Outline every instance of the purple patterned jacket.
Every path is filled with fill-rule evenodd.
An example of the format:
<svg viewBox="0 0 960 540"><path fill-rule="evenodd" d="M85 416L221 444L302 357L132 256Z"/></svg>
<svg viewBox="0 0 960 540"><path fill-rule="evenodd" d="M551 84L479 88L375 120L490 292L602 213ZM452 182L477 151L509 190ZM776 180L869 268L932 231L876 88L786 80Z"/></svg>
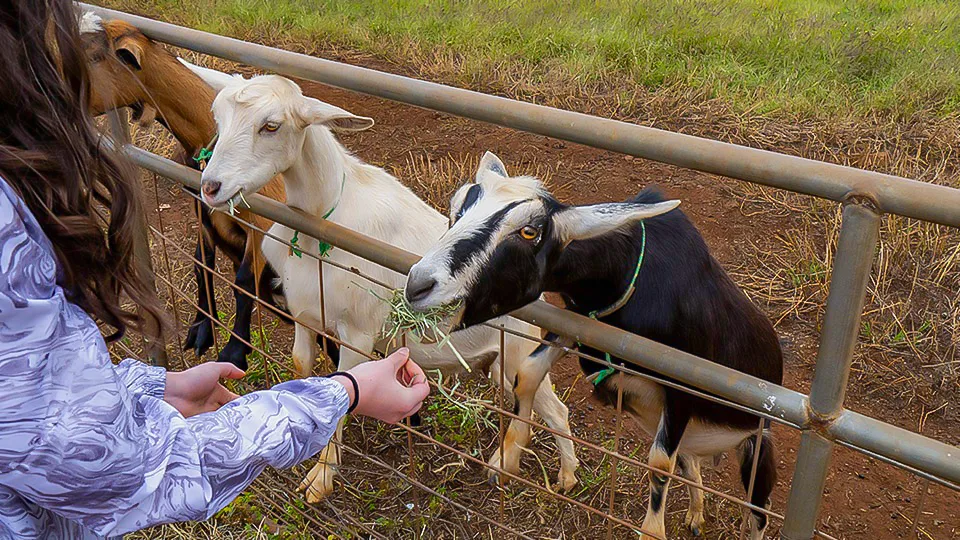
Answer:
<svg viewBox="0 0 960 540"><path fill-rule="evenodd" d="M185 418L163 400L165 371L131 359L114 366L97 325L81 308L67 301L57 282L57 264L50 244L32 214L7 183L0 178L0 539L78 539L114 537L149 526L177 521L206 519L229 503L267 467L290 467L314 455L327 443L348 407L349 396L339 383L315 378L285 382L268 391L250 393L214 412Z"/></svg>

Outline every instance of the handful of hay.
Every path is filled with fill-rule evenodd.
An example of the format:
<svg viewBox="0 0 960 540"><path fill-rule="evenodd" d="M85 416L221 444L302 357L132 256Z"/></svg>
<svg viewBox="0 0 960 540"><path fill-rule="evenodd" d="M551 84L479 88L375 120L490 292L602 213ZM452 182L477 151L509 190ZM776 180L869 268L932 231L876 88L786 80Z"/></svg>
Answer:
<svg viewBox="0 0 960 540"><path fill-rule="evenodd" d="M472 371L470 366L451 342L450 337L441 330L441 325L458 311L460 307L460 301L449 305L433 307L425 311L416 311L407 303L403 289L394 289L391 299L384 298L368 289L376 297L390 306L390 312L382 327L381 332L382 337L392 344L404 333L408 333L420 343L437 343L438 348L448 346L468 373Z"/></svg>

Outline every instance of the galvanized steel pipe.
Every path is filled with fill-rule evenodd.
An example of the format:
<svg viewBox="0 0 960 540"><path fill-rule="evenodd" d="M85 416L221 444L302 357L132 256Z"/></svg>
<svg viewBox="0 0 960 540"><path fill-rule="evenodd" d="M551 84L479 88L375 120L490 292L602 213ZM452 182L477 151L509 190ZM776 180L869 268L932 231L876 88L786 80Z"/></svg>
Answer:
<svg viewBox="0 0 960 540"><path fill-rule="evenodd" d="M812 427L829 424L843 412L843 403L854 351L859 333L859 324L879 234L879 216L869 201L854 199L843 207L842 222L820 338L816 368L809 398L809 411ZM833 445L813 429L803 432L781 536L787 540L805 540L813 537L831 459Z"/></svg>

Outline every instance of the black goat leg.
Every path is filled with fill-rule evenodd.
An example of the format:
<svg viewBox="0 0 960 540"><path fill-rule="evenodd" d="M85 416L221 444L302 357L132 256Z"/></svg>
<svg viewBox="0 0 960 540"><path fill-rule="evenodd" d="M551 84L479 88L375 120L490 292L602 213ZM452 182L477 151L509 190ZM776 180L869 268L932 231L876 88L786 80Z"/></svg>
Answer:
<svg viewBox="0 0 960 540"><path fill-rule="evenodd" d="M194 271L198 290L198 304L199 308L193 322L190 326L183 346L183 350L194 350L198 358L202 357L214 343L214 331L212 319L203 312L210 313L212 317L217 317L214 284L212 271L207 271L203 266L211 269L215 268L216 254L214 245L207 241L206 235L201 235L202 240L198 240L195 251Z"/></svg>
<svg viewBox="0 0 960 540"><path fill-rule="evenodd" d="M247 343L251 343L251 323L252 313L255 301L253 297L256 293L255 279L251 266L251 261L245 258L237 270L235 281L236 286L234 290L236 309L236 314L232 332L230 338L219 354L218 361L231 363L243 370L247 370L247 362L246 357L252 349Z"/></svg>

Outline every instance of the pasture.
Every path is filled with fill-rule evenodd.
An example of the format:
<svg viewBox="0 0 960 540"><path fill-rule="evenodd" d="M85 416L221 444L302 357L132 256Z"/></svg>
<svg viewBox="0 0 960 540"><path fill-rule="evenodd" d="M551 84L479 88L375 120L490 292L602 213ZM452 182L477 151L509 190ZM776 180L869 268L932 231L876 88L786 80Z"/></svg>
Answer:
<svg viewBox="0 0 960 540"><path fill-rule="evenodd" d="M573 4L477 2L416 4L406 3L174 2L121 0L106 5L324 57L655 126L956 186L958 76L957 8L947 3L845 3L673 2L648 4L589 3ZM733 277L775 322L787 355L786 387L808 390L839 222L835 207L812 199L487 125L305 82L305 92L378 121L371 132L341 137L345 145L368 162L385 167L442 212L454 187L471 174L481 153L490 148L513 165L545 178L560 200L582 203L625 199L646 185L657 184L678 199ZM956 231L889 215L885 217L847 403L853 409L952 444L959 444L960 364L955 356L960 314ZM457 504L496 513L500 503L478 467L422 444L417 477L445 492L426 498L357 456L346 456L336 497L318 506L314 519L325 520L343 512L391 537L456 538L489 535L481 524L465 522ZM834 461L821 527L838 538L891 537L911 531L917 501L926 498L921 528L927 538L950 538L957 533L956 494L927 484L876 461L839 448ZM247 537L253 533L284 538L312 537L318 529L298 511L304 503L282 491L303 476L299 471L277 473L225 510L208 527L166 527L165 534ZM503 499L513 527L553 539L601 535L606 528L588 515L573 513L536 491L512 485ZM435 394L424 418L431 435L478 456L488 455L497 418L478 407ZM605 446L616 418L591 400L572 358L555 371L555 387L570 408L574 434ZM189 244L198 232L189 201L171 185L161 182L150 203L152 223ZM405 434L371 423L353 422L346 443L395 466L406 461ZM573 495L595 506L607 500L611 465L582 450L581 485ZM176 288L194 296L188 253L154 245L155 267ZM645 479L640 471L620 464L616 513L642 517ZM708 497L706 538L736 537L740 512L724 500ZM289 355L292 331L265 315L263 327L255 330L254 344L282 357ZM782 510L795 456L796 434L779 429L782 462L773 505ZM536 454L524 458L550 475L555 469L553 441L544 432L535 437ZM138 143L165 156L173 154L173 144L160 128L137 132ZM629 455L646 455L646 438L627 421L620 450ZM674 490L667 532L683 538L681 490ZM265 374L255 351L249 388L292 375L282 371ZM706 485L729 486L730 459L705 474ZM480 381L464 381L476 399L496 400L496 394ZM232 309L231 293L218 281L224 323ZM172 308L176 298L160 286Z"/></svg>

